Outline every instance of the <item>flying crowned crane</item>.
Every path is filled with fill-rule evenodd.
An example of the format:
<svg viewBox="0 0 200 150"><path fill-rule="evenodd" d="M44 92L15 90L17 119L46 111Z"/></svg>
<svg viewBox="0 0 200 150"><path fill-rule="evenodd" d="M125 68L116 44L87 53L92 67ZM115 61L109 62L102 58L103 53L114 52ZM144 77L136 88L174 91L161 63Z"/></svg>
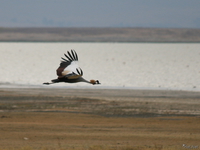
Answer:
<svg viewBox="0 0 200 150"><path fill-rule="evenodd" d="M51 82L42 83L47 85L61 82L74 83L80 82L84 82L95 85L96 84L100 84L98 80L91 80L89 81L83 78L83 73L82 69L78 66L78 56L75 50L71 50L71 54L68 50L67 53L68 54L64 54L66 58L62 58L62 60L58 69L56 70L58 78L56 79L51 80Z"/></svg>

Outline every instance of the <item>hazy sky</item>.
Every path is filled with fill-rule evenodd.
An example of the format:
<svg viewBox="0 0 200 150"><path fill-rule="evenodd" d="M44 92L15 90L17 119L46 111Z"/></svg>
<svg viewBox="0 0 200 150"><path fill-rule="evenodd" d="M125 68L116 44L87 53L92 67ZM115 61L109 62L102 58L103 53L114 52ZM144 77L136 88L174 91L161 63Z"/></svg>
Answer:
<svg viewBox="0 0 200 150"><path fill-rule="evenodd" d="M0 27L164 27L171 28L169 27L180 28L200 28L200 0L0 0Z"/></svg>

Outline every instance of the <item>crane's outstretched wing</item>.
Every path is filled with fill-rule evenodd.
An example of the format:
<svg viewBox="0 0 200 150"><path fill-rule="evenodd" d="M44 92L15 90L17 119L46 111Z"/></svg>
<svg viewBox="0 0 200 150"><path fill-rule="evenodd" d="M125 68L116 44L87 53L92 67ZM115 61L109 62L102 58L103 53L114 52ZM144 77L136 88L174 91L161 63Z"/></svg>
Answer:
<svg viewBox="0 0 200 150"><path fill-rule="evenodd" d="M74 79L78 78L83 75L83 72L81 68L79 67L78 62L78 56L76 52L74 51L76 50L71 50L71 54L68 50L67 53L68 54L64 54L66 58L61 57L62 59L62 60L59 67L56 71L57 71L58 78L62 78L64 77L70 79Z"/></svg>

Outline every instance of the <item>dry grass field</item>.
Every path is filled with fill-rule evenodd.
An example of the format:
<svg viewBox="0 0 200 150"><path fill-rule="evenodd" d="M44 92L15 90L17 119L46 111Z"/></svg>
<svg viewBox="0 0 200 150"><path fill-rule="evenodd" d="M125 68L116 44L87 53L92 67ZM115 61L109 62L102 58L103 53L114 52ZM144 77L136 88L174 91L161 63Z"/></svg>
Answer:
<svg viewBox="0 0 200 150"><path fill-rule="evenodd" d="M200 149L200 132L199 103L200 97L198 92L170 91L156 91L134 90L123 90L83 89L32 89L28 88L22 89L13 89L0 89L0 149L5 150L32 150L36 149L43 150L95 150L162 150L189 149Z"/></svg>

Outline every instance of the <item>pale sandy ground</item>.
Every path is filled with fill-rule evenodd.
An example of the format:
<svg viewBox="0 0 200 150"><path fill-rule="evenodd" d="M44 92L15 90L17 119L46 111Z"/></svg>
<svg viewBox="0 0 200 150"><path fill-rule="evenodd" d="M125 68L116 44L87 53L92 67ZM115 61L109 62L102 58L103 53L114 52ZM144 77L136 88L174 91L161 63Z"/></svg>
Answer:
<svg viewBox="0 0 200 150"><path fill-rule="evenodd" d="M57 77L55 71L59 65L60 59L67 50L74 49L76 50L79 56L80 66L83 70L84 78L89 79L98 79L101 83L101 87L120 88L148 88L184 90L195 90L199 91L200 80L200 44L187 44L189 43L181 44L175 43L171 44L143 43L14 43L0 43L0 85L5 84L41 85L43 82L47 82ZM58 86L70 87L69 88L82 86L91 87L91 85L82 83L78 84L64 84L52 85L53 87Z"/></svg>

